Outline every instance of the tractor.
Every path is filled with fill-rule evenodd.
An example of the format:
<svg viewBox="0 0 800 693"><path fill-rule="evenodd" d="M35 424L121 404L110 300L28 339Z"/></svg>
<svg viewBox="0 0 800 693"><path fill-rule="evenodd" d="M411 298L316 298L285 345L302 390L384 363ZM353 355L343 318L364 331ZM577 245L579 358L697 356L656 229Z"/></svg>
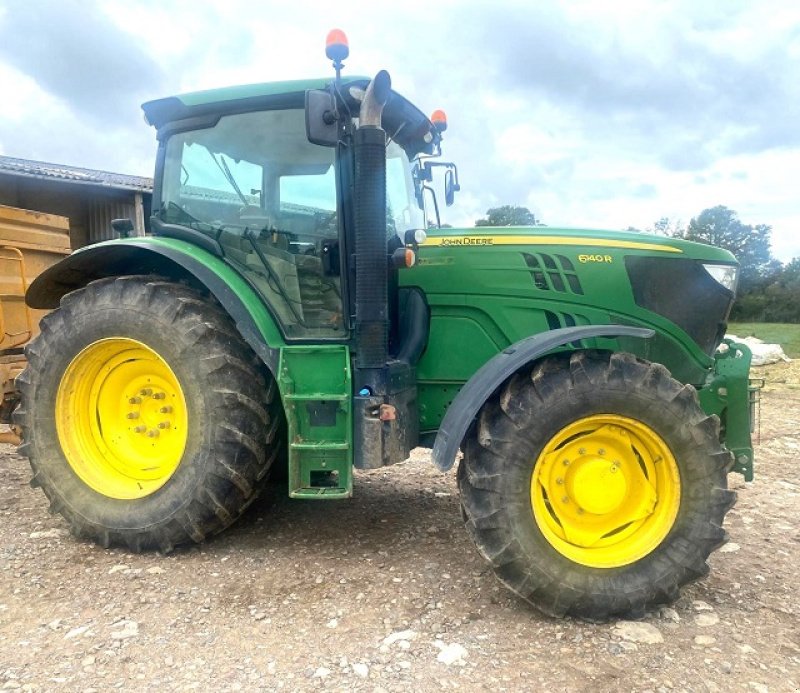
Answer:
<svg viewBox="0 0 800 693"><path fill-rule="evenodd" d="M80 249L39 275L26 292L29 307L53 310L41 320L41 335L26 348L28 367L16 380L23 399L16 414L33 480L77 537L138 552L200 542L231 525L256 498L271 475L285 478L290 498L334 501L352 497L354 469L372 469L405 461L414 447L430 447L433 464L444 473L456 465L463 521L470 537L504 585L547 614L597 620L636 615L677 598L681 586L708 573L707 557L727 540L722 521L736 499L726 482L732 469L752 478L750 354L746 346L723 339L739 273L736 259L725 249L639 233L543 227L444 228L433 180L449 206L460 186L457 167L439 159L447 121L441 110L430 118L395 91L385 70L371 78L341 76L348 45L342 32L332 31L326 45L336 76L217 89L150 101L142 107L158 141L150 234L131 238L129 220L112 222L120 238Z"/></svg>

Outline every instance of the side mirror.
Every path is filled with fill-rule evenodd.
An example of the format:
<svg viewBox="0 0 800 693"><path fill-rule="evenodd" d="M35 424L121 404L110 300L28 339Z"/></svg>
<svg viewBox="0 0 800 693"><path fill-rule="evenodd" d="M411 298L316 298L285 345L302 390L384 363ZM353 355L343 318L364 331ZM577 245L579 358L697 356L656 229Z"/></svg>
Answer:
<svg viewBox="0 0 800 693"><path fill-rule="evenodd" d="M445 173L445 202L448 207L453 205L454 201L455 191L453 170L449 169Z"/></svg>
<svg viewBox="0 0 800 693"><path fill-rule="evenodd" d="M332 147L337 145L339 138L339 126L336 111L336 104L333 96L328 90L307 90L305 97L305 116L307 137L310 143Z"/></svg>

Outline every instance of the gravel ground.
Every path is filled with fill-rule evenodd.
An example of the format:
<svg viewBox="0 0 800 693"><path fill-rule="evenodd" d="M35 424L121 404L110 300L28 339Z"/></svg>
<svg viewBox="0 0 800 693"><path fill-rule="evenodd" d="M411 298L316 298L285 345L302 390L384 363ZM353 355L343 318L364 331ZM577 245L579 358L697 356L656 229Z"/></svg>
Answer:
<svg viewBox="0 0 800 693"><path fill-rule="evenodd" d="M794 691L800 689L800 528L800 490L795 463L800 453L800 362L769 367L755 483L730 478L740 497L727 522L731 542L711 558L712 575L686 589L678 602L640 621L598 625L547 619L499 586L471 545L461 524L454 474L442 475L432 469L424 450L397 467L357 475L352 501L324 503L291 501L272 489L239 523L212 542L164 556L103 549L71 538L59 517L48 515L44 495L28 487L28 463L3 445L0 476L0 689L37 691L164 690L411 690L730 691Z"/></svg>

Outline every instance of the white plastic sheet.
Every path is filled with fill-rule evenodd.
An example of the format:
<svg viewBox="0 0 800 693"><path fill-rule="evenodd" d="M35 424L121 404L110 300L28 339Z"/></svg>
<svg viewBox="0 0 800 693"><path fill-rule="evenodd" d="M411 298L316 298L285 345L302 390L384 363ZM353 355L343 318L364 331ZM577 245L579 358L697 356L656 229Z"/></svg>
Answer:
<svg viewBox="0 0 800 693"><path fill-rule="evenodd" d="M751 349L752 353L752 366L760 366L773 363L780 361L790 362L791 360L784 352L782 348L779 344L765 343L764 341L752 336L742 338L731 334L727 334L726 338L743 343Z"/></svg>

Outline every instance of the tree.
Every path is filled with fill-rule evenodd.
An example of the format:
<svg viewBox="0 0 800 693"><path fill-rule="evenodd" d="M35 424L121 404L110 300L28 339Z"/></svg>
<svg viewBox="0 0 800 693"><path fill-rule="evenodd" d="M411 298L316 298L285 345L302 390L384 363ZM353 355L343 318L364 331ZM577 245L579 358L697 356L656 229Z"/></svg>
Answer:
<svg viewBox="0 0 800 693"><path fill-rule="evenodd" d="M477 220L475 226L535 226L540 224L533 213L526 207L508 205L487 209L486 218Z"/></svg>
<svg viewBox="0 0 800 693"><path fill-rule="evenodd" d="M720 205L703 211L689 222L689 226L680 234L682 238L723 248L733 253L741 265L741 280L744 285L750 285L758 279L767 275L773 270L770 242L771 227L765 224L749 225L743 224L734 211Z"/></svg>
<svg viewBox="0 0 800 693"><path fill-rule="evenodd" d="M790 262L782 266L777 260L770 263L771 273L759 279L745 292L740 292L731 314L731 320L741 322L777 322L800 323L800 258L795 258Z"/></svg>
<svg viewBox="0 0 800 693"><path fill-rule="evenodd" d="M648 228L648 232L669 237L678 238L683 238L686 231L681 225L681 221L674 221L667 217L663 217L653 223L652 227Z"/></svg>

